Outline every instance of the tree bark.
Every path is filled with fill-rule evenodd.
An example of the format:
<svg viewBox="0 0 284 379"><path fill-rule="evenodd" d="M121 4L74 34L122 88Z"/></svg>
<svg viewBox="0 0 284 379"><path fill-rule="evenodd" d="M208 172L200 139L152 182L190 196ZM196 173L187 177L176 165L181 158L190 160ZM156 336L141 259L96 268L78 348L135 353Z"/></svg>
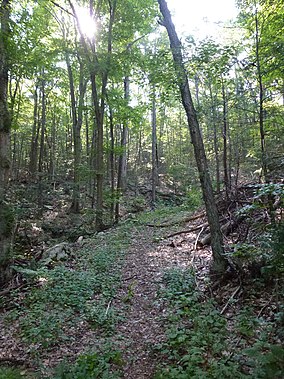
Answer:
<svg viewBox="0 0 284 379"><path fill-rule="evenodd" d="M43 209L43 174L44 152L44 142L45 138L46 122L46 97L45 90L44 69L42 72L41 94L41 100L42 104L41 111L42 112L41 116L40 145L39 155L38 170L38 203L39 213L41 216Z"/></svg>
<svg viewBox="0 0 284 379"><path fill-rule="evenodd" d="M152 122L151 120L152 127L152 176L151 180L152 188L152 198L151 200L153 209L155 207L156 199L156 194L157 178L158 174L157 161L157 125L156 104L156 96L155 87L154 85L152 97L153 95L152 102Z"/></svg>
<svg viewBox="0 0 284 379"><path fill-rule="evenodd" d="M10 30L9 31L10 11L10 0L2 0L0 4L0 21L1 25L0 38L0 287L9 279L9 273L10 247L13 225L13 215L11 206L6 201L6 196L7 188L10 172L10 139L11 119L8 107L8 73L9 69L8 62L8 42Z"/></svg>
<svg viewBox="0 0 284 379"><path fill-rule="evenodd" d="M119 218L120 201L119 198L126 187L127 181L127 145L129 132L128 127L128 123L126 119L123 124L122 130L121 143L122 152L119 158L118 166L117 187L117 192L118 198L116 202L115 213L115 221L118 222ZM130 79L128 75L124 79L124 98L127 106L128 106L130 95ZM128 49L130 48L128 45Z"/></svg>
<svg viewBox="0 0 284 379"><path fill-rule="evenodd" d="M39 126L38 117L38 85L35 86L34 95L34 107L33 120L32 137L31 142L30 153L29 170L32 178L35 178L36 170L37 172L38 151Z"/></svg>
<svg viewBox="0 0 284 379"><path fill-rule="evenodd" d="M267 156L265 140L264 119L264 88L263 81L261 64L260 57L260 36L259 23L258 12L256 8L255 13L255 46L256 60L257 76L259 88L259 127L261 143L261 157L262 171L261 176L263 177L264 183L267 179Z"/></svg>
<svg viewBox="0 0 284 379"><path fill-rule="evenodd" d="M212 116L211 121L213 125L213 136L214 152L215 158L216 184L216 191L218 195L220 192L220 169L219 154L218 141L217 124L216 105L213 96L211 82L209 85L209 90L211 102L211 114Z"/></svg>
<svg viewBox="0 0 284 379"><path fill-rule="evenodd" d="M227 102L226 98L225 87L223 77L222 79L222 91L223 113L223 162L224 178L224 182L226 197L227 201L229 199L230 189L230 175L228 167L228 130L227 109Z"/></svg>
<svg viewBox="0 0 284 379"><path fill-rule="evenodd" d="M79 89L78 110L77 107L77 103L75 93L75 87L73 73L69 55L66 51L65 57L67 66L69 82L71 102L72 123L73 129L73 145L74 167L74 177L72 203L70 208L72 212L76 213L80 213L80 169L82 148L81 135L81 131L83 120L83 108L84 98L86 90L86 82L83 75L83 64L79 59Z"/></svg>
<svg viewBox="0 0 284 379"><path fill-rule="evenodd" d="M163 16L162 24L166 27L168 33L180 91L184 108L187 116L189 130L194 149L195 157L199 173L199 177L206 209L207 216L212 238L211 242L213 255L213 270L219 273L224 272L227 266L227 261L224 255L223 243L217 208L214 197L203 141L196 113L192 99L185 67L183 62L181 41L178 38L167 4L165 0L158 0L161 13Z"/></svg>

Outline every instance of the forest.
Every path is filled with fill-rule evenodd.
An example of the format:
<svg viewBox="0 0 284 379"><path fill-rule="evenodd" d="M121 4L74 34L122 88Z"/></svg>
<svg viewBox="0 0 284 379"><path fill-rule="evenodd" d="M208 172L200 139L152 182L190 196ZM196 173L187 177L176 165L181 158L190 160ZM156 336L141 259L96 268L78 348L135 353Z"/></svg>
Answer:
<svg viewBox="0 0 284 379"><path fill-rule="evenodd" d="M179 31L170 0L0 0L0 379L215 379L283 379L284 372L284 0L236 0L237 18L218 25L220 35L201 38Z"/></svg>

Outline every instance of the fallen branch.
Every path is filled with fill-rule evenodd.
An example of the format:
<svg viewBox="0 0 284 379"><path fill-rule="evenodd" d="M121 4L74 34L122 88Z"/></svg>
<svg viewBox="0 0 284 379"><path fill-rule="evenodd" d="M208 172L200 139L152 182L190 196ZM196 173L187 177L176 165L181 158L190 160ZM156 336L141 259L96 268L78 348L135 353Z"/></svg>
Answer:
<svg viewBox="0 0 284 379"><path fill-rule="evenodd" d="M174 222L165 223L159 224L146 224L146 226L151 227L156 227L160 228L167 227L182 223L193 221L200 218L205 216L206 214L207 213L203 212L197 215L184 218L180 220L178 220Z"/></svg>
<svg viewBox="0 0 284 379"><path fill-rule="evenodd" d="M204 229L204 227L202 227L202 228L198 234L194 245L194 250L198 249L197 248L198 241L200 236L202 233Z"/></svg>
<svg viewBox="0 0 284 379"><path fill-rule="evenodd" d="M206 223L196 226L190 229L180 231L176 232L175 232L164 237L162 238L165 239L178 235L189 233L196 231L200 229L203 229L207 227L208 225L207 221Z"/></svg>
<svg viewBox="0 0 284 379"><path fill-rule="evenodd" d="M240 217L235 220L231 220L229 221L221 227L221 232L226 236L230 234L240 223L243 218L241 217ZM204 246L210 244L211 240L211 233L209 233L203 237L198 243L202 246Z"/></svg>
<svg viewBox="0 0 284 379"><path fill-rule="evenodd" d="M223 308L220 313L220 315L223 315L226 310L228 307L230 303L234 298L241 288L241 286L238 286L237 288L230 297L229 299Z"/></svg>

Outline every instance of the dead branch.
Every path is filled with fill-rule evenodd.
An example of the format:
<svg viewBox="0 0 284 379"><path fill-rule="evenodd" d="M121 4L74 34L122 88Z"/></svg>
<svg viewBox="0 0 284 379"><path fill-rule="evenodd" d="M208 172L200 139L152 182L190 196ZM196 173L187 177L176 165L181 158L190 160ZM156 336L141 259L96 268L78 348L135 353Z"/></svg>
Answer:
<svg viewBox="0 0 284 379"><path fill-rule="evenodd" d="M193 221L205 216L206 215L205 211L194 216L187 217L180 220L178 220L174 222L165 223L159 224L146 224L146 226L151 227L160 227L158 228L169 227L178 224Z"/></svg>
<svg viewBox="0 0 284 379"><path fill-rule="evenodd" d="M225 224L221 227L221 231L225 236L229 235L232 231L236 229L236 228L240 223L242 219L242 217L241 217L234 220L230 220ZM210 244L211 240L211 233L209 233L203 237L198 243L202 246L204 246Z"/></svg>
<svg viewBox="0 0 284 379"><path fill-rule="evenodd" d="M197 226L196 226L190 229L179 231L168 235L162 238L165 239L182 234L190 233L198 230L204 228L208 227L208 222L205 223Z"/></svg>
<svg viewBox="0 0 284 379"><path fill-rule="evenodd" d="M238 286L237 288L230 297L229 299L223 308L220 313L220 315L223 315L226 310L228 307L230 303L234 298L241 288L241 286Z"/></svg>
<svg viewBox="0 0 284 379"><path fill-rule="evenodd" d="M204 229L204 227L202 227L202 228L198 234L194 245L194 250L198 249L197 248L198 241L200 236L202 233Z"/></svg>

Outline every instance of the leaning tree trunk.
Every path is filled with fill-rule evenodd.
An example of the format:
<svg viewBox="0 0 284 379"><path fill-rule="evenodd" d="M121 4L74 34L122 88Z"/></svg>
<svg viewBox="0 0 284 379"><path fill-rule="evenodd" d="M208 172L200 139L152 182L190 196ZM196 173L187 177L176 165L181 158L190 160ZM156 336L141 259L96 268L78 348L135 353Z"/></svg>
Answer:
<svg viewBox="0 0 284 379"><path fill-rule="evenodd" d="M180 40L178 38L167 4L165 0L158 0L163 19L161 22L166 28L168 33L177 76L183 105L186 112L190 134L194 149L195 157L199 173L199 175L208 221L212 238L211 241L213 256L213 270L219 273L224 272L227 266L227 261L224 255L223 243L217 208L214 197L203 141L191 95L187 76L182 55L182 48Z"/></svg>
<svg viewBox="0 0 284 379"><path fill-rule="evenodd" d="M0 38L0 287L9 279L9 262L10 248L13 225L13 214L11 206L5 201L10 168L10 138L11 120L8 108L7 90L8 88L8 47L9 29L10 7L10 0L2 0L0 6L0 21L1 25Z"/></svg>

